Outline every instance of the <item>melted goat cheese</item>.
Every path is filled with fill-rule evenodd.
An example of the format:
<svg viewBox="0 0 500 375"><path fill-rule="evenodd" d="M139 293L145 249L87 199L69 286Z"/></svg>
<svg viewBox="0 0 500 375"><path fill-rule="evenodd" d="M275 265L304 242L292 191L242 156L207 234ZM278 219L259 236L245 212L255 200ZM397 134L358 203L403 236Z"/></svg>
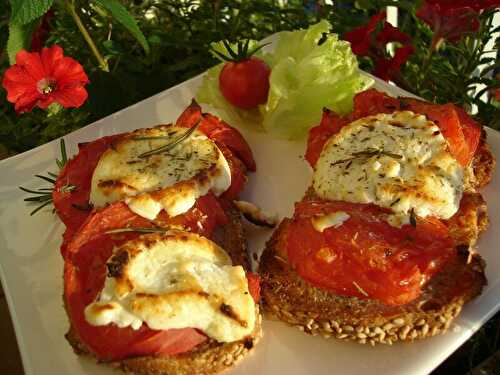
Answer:
<svg viewBox="0 0 500 375"><path fill-rule="evenodd" d="M93 173L90 196L90 203L98 208L119 200L125 200L131 210L139 215L151 220L155 219L159 212L163 209L171 216L182 214L191 208L199 197L211 190L217 195L222 194L231 185L231 174L227 160L214 142L197 130L188 138L162 153L147 156L143 154L171 143L185 133L188 129L167 125L163 125L154 128L137 130L115 144L102 155Z"/></svg>
<svg viewBox="0 0 500 375"><path fill-rule="evenodd" d="M333 227L337 228L341 226L344 222L350 218L350 215L345 212L341 211L337 211L329 214L317 216L311 218L311 222L313 226L316 231L322 232L326 229Z"/></svg>
<svg viewBox="0 0 500 375"><path fill-rule="evenodd" d="M131 327L138 330L145 322L150 329L161 330L180 328L196 328L202 331L208 336L220 342L229 342L242 339L253 331L255 323L255 304L249 292L245 271L241 266L234 266L226 252L208 239L189 232L173 230L163 234L144 235L115 249L114 254L108 261L108 274L99 298L85 308L85 318L91 325L100 326L113 323L120 327Z"/></svg>
<svg viewBox="0 0 500 375"><path fill-rule="evenodd" d="M463 169L450 153L445 139L436 125L423 116L406 111L389 114L380 114L359 119L344 127L326 143L315 167L313 179L313 186L317 195L324 199L347 201L357 203L373 203L379 206L391 209L396 215L408 215L412 209L420 217L433 216L446 219L452 216L458 209L463 190ZM401 224L406 220L397 220Z"/></svg>

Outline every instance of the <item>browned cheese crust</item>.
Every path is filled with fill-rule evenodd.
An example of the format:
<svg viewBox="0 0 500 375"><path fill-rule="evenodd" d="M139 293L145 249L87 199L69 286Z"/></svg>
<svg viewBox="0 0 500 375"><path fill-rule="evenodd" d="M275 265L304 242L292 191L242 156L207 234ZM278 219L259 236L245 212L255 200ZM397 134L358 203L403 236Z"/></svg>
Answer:
<svg viewBox="0 0 500 375"><path fill-rule="evenodd" d="M258 305L256 305L257 318L254 331L251 336L239 341L228 343L220 343L210 339L186 353L168 357L142 356L104 363L112 367L121 369L130 374L145 375L186 375L196 374L205 375L217 373L234 365L251 351L262 335L261 328L261 318ZM227 224L216 229L214 242L226 250L232 259L234 264L242 265L245 269L249 269L249 261L247 253L246 240L239 212L235 208L232 203L227 202L226 214L229 220ZM76 354L90 357L100 362L85 346L78 337L71 325L66 337Z"/></svg>
<svg viewBox="0 0 500 375"><path fill-rule="evenodd" d="M287 261L285 246L286 235L290 221L284 219L267 244L260 261L259 272L260 276L264 309L272 316L292 325L309 334L355 341L362 344L391 344L397 341L411 341L436 335L446 331L455 317L459 314L464 304L480 294L486 282L484 271L485 263L474 250L478 235L488 227L487 207L481 195L473 190L465 192L462 199L460 212L447 221L451 235L457 244L458 256L428 282L419 298L406 305L398 306L388 306L376 300L340 296L323 289L317 288L300 278ZM487 185L491 177L495 163L494 158L483 138L473 163L476 187ZM303 199L315 199L314 192L310 188Z"/></svg>

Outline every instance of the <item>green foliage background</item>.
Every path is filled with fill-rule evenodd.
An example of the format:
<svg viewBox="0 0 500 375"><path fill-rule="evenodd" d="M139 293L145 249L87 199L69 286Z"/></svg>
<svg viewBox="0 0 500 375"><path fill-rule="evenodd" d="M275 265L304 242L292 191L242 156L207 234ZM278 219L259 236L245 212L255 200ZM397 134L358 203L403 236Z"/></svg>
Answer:
<svg viewBox="0 0 500 375"><path fill-rule="evenodd" d="M202 72L217 62L208 51L209 43L226 38L232 40L244 38L261 39L275 32L306 27L326 17L333 25L333 31L341 34L366 23L370 17L388 5L397 5L403 14L402 29L414 37L416 52L403 70L404 79L397 84L434 102L452 102L469 107L473 104L479 105L482 122L500 129L500 111L495 106L481 102L469 94L469 88L480 80L491 87L498 87L498 81L485 77L469 78L481 60L482 51L472 50L470 45L491 36L486 28L473 38L466 37L458 46L445 45L433 58L425 75L421 68L432 34L431 30L415 17L415 9L421 1L399 0L381 0L335 1L333 5L325 5L320 1L304 1L290 0L285 2L274 0L134 0L71 0L88 31L109 66L109 72L102 71L71 17L63 0L43 0L35 10L16 5L14 17L24 22L23 27L36 27L38 21L28 22L37 14L41 14L51 3L55 14L50 23L51 30L45 45L60 44L68 56L72 56L82 63L91 81L88 86L89 100L78 110L68 110L49 117L39 109L20 115L15 114L13 106L5 100L6 91L0 88L0 146L12 153L22 152L72 131L194 76ZM0 5L0 74L10 65L6 48L11 10L9 2L3 0ZM136 21L146 40L142 40L136 29L110 13L119 3L123 5ZM374 63L366 58L360 58L361 67L370 71ZM28 4L27 0L10 0L14 4ZM488 17L483 16L482 24L488 23Z"/></svg>
<svg viewBox="0 0 500 375"><path fill-rule="evenodd" d="M147 39L151 50L148 55L134 37L103 8L96 2L81 1L79 14L100 51L108 61L110 72L101 71L93 56L64 6L56 0L53 7L55 14L51 22L51 32L45 45L60 44L67 55L76 58L84 67L92 84L88 84L89 99L81 109L64 111L48 118L45 112L35 108L31 113L16 115L12 104L5 100L6 91L0 88L0 144L13 152L20 152L29 149L70 132L118 110L150 96L202 72L216 63L208 51L209 43L225 38L249 38L260 39L277 31L306 26L318 18L304 9L300 1L292 1L287 9L282 8L277 1L163 1L121 1L137 21L139 27ZM1 1L0 9L0 73L10 65L5 48L7 40L10 5L5 1Z"/></svg>

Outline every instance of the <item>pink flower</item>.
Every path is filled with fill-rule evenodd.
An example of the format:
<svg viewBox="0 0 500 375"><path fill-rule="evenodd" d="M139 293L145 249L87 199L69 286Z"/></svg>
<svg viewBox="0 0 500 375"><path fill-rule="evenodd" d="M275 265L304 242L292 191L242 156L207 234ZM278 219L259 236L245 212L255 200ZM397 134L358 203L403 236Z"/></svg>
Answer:
<svg viewBox="0 0 500 375"><path fill-rule="evenodd" d="M79 107L86 101L88 95L84 86L90 82L80 63L72 58L64 56L62 48L57 45L48 48L44 48L39 52L29 52L22 50L16 54L16 63L7 69L3 78L2 85L7 91L7 100L15 105L16 112L20 113L30 111L36 106L45 109L52 103L57 103L66 108Z"/></svg>

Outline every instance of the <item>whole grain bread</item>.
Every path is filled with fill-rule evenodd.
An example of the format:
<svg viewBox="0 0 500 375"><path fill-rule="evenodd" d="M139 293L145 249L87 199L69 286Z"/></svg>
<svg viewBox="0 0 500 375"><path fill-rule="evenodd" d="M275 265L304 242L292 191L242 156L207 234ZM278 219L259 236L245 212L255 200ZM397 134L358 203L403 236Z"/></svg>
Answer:
<svg viewBox="0 0 500 375"><path fill-rule="evenodd" d="M167 357L145 356L134 357L112 362L104 362L109 366L123 370L129 374L146 375L177 375L200 374L207 375L216 373L233 366L250 352L261 337L261 318L258 304L256 304L256 313L257 317L254 331L251 335L239 341L228 343L220 343L210 339L199 345L189 352ZM217 227L214 236L214 242L226 250L235 264L241 265L248 270L250 264L247 252L246 240L240 214L230 201L224 204L228 220L227 224ZM70 327L66 337L76 354L90 357L100 362L86 347L84 343L80 340L70 321Z"/></svg>
<svg viewBox="0 0 500 375"><path fill-rule="evenodd" d="M302 279L288 263L285 243L291 219L284 219L268 242L260 259L259 270L264 309L272 316L292 325L309 334L355 341L362 344L391 344L397 341L411 341L436 335L447 330L453 320L460 312L464 304L480 294L486 282L484 271L485 263L474 250L478 235L488 227L488 220L485 203L482 197L474 188L486 185L491 178L495 164L495 160L483 138L473 162L475 180L474 187L463 195L460 212L446 222L457 247L458 256L449 263L426 284L420 297L410 303L400 306L388 306L376 300L342 296L313 286ZM304 200L316 198L311 188L305 195Z"/></svg>

